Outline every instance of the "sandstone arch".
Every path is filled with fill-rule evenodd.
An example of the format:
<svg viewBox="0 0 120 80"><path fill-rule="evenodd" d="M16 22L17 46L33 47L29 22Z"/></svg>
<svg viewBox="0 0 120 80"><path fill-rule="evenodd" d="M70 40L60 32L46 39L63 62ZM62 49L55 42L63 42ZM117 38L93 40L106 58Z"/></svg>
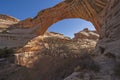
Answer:
<svg viewBox="0 0 120 80"><path fill-rule="evenodd" d="M99 15L102 10L104 9L107 4L108 0L66 0L62 2L51 8L47 9L44 10L39 12L37 16L32 19L33 18L29 18L23 21L22 21L15 25L13 26L16 26L20 28L26 28L35 27L35 29L30 32L35 33L36 33L40 35L43 35L44 33L52 24L64 19L73 18L79 18L84 19L88 21L92 22L98 32L100 31L100 27L102 24L100 15Z"/></svg>

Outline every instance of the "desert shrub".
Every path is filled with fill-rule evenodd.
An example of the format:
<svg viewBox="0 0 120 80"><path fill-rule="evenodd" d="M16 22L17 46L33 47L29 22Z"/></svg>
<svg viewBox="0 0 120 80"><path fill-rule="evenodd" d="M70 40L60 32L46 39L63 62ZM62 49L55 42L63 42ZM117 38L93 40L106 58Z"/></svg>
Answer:
<svg viewBox="0 0 120 80"><path fill-rule="evenodd" d="M113 69L114 70L114 74L117 76L120 76L120 63L116 63Z"/></svg>
<svg viewBox="0 0 120 80"><path fill-rule="evenodd" d="M69 48L70 41L64 40L66 39L62 39L55 37L50 37L43 39L43 48L41 53L47 55L52 55L56 56L54 55L59 56L61 54L65 54L63 53L69 54L71 51Z"/></svg>
<svg viewBox="0 0 120 80"><path fill-rule="evenodd" d="M14 50L12 49L10 49L6 47L2 49L0 49L0 58L6 58L12 56L14 54Z"/></svg>
<svg viewBox="0 0 120 80"><path fill-rule="evenodd" d="M91 50L89 49L85 49L81 48L79 44L77 45L73 45L75 44L70 41L66 41L62 39L54 37L47 37L49 38L45 38L43 41L44 43L43 44L44 48L43 49L42 54L46 55L55 56L60 56L61 54L65 54L65 57L67 54L67 57L72 57L76 55L76 53L72 52L72 48L74 48L70 46L74 46L77 47L77 48L79 52L78 54L77 52L77 57L81 58L80 59L77 63L81 64L80 65L80 68L84 70L85 69L91 70L94 71L99 71L100 69L100 67L98 63L93 60L93 56L90 55L94 52L93 51L91 48Z"/></svg>

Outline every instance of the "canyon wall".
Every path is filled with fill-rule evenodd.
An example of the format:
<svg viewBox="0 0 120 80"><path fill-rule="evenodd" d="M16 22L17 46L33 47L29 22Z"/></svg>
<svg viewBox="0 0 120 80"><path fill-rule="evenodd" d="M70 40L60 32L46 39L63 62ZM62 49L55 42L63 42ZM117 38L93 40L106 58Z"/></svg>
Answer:
<svg viewBox="0 0 120 80"><path fill-rule="evenodd" d="M30 33L29 36L30 37L31 34L37 34L37 35L38 37L33 38L33 36L31 36L33 39L30 38L30 42L28 41L27 45L26 45L20 50L23 51L25 50L23 49L29 48L28 51L32 50L30 49L36 50L40 49L38 46L37 48L34 46L38 45L40 46L39 40L41 40L41 37L39 36L38 35L43 35L47 29L51 25L56 22L63 19L74 18L81 18L92 22L95 26L100 35L100 37L95 50L93 59L99 64L101 68L99 72L85 71L81 72L81 74L79 74L73 77L68 77L63 80L75 80L76 78L79 80L79 79L84 80L119 80L119 77L116 76L114 71L113 68L115 67L116 63L119 63L120 62L119 58L120 54L120 22L119 24L120 16L120 0L65 0L65 1L59 4L52 8L47 9L40 12L38 14L34 19L30 18L23 21L20 21L18 24L12 25L9 33L13 33L11 32L16 29L21 30L20 34L21 33L22 33L26 34L25 32L25 31L30 29L30 30L27 34ZM51 72L49 72L49 76L52 76L50 75L55 73L52 73L57 71L60 72L57 68L54 72L54 69L52 72L53 67L53 65L50 65L50 68L46 67L45 68L42 73L44 76L40 79L48 80L47 77L48 76L46 73L50 70L51 70ZM33 80L37 78L39 79L39 69L42 71L40 68L36 68L35 72L33 69L33 71L35 74L31 77L28 73L26 78L30 80ZM53 60L54 61L52 58L48 59L48 62L46 60L46 58L42 58L43 62L45 60L47 63L42 65L47 67L49 62L50 64ZM11 80L14 80L13 77L20 73L15 72L17 73L8 76L10 77L5 79ZM83 79L77 77L81 75L85 78ZM26 58L27 54L24 54L22 58ZM32 60L28 59L30 62L30 63L34 61L36 59ZM2 42L1 44L5 45L3 44L6 44ZM65 69L69 68L67 67L65 66ZM1 34L1 36L4 35L6 34ZM59 70L60 69L62 71L60 66ZM61 66L63 63L60 64L60 65ZM26 79L22 79L20 80L24 80ZM22 38L21 36L18 37ZM14 32L17 33L17 31ZM60 62L62 61L60 60L59 60ZM76 62L80 60L75 61ZM35 65L38 66L38 64ZM22 75L22 73L19 74ZM45 70L47 69L48 71ZM37 72L38 70L38 74Z"/></svg>
<svg viewBox="0 0 120 80"><path fill-rule="evenodd" d="M97 45L97 46L96 50L97 48L101 54L112 54L116 56L117 57L119 57L120 55L119 56L120 50L120 34L119 36L120 30L120 26L119 22L120 18L119 16L120 14L120 10L119 12L120 8L117 6L120 6L120 1L118 0L113 0L115 1L110 0L108 5L105 10L105 11L102 12L104 18L103 19L103 25L101 26L100 35L100 39Z"/></svg>

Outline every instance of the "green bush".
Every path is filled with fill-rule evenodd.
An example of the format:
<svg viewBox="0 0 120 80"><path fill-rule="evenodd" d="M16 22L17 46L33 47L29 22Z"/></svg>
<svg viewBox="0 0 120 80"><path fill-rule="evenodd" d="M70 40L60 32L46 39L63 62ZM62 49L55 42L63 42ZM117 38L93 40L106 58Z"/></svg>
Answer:
<svg viewBox="0 0 120 80"><path fill-rule="evenodd" d="M14 54L14 50L13 49L9 49L6 47L2 49L0 49L0 58L6 58L12 56Z"/></svg>

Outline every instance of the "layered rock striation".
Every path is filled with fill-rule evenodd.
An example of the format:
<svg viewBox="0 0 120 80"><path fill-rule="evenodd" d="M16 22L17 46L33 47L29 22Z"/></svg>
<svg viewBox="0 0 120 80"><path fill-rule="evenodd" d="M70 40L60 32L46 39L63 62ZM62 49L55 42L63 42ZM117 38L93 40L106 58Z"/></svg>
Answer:
<svg viewBox="0 0 120 80"><path fill-rule="evenodd" d="M108 2L108 0L81 0L66 0L62 2L51 8L46 9L39 12L37 16L32 19L33 18L29 18L25 20L19 22L18 24L14 25L13 24L13 28L28 28L35 27L31 32L31 33L40 34L38 35L43 35L48 28L53 24L59 21L64 19L75 18L79 18L84 19L88 21L92 22L98 32L100 31L100 28L103 23L101 19L102 19L101 15L100 14L102 10L103 12L103 10L107 4Z"/></svg>
<svg viewBox="0 0 120 80"><path fill-rule="evenodd" d="M90 30L87 28L83 29L83 30L79 32L74 34L76 36L72 39L76 41L80 39L87 39L96 40L97 41L99 37L99 35L96 31Z"/></svg>
<svg viewBox="0 0 120 80"><path fill-rule="evenodd" d="M13 17L6 15L0 14L0 32L5 29L9 27L11 25L15 24L19 22L19 20Z"/></svg>
<svg viewBox="0 0 120 80"><path fill-rule="evenodd" d="M91 48L89 49L93 48L94 49L99 38L99 34L95 31L90 30L87 28L83 29L83 30L79 32L74 34L75 35L73 39L72 38L73 41L78 43L81 47L82 49L82 47L85 48Z"/></svg>

